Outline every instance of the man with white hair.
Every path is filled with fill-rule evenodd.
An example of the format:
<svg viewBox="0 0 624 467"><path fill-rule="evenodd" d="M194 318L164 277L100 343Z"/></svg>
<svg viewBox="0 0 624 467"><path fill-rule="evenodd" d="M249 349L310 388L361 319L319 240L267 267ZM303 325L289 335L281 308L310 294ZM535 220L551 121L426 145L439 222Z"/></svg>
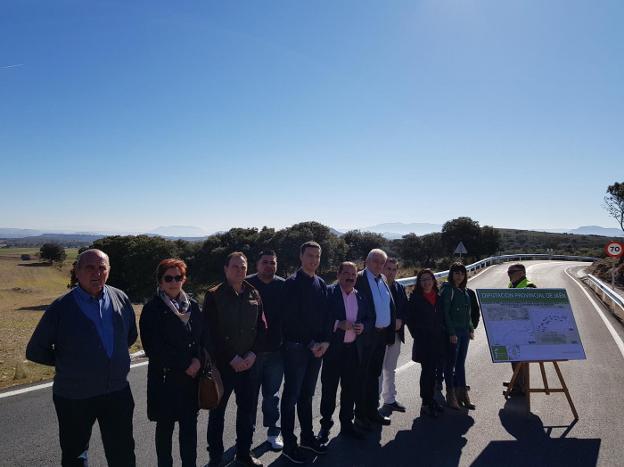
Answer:
<svg viewBox="0 0 624 467"><path fill-rule="evenodd" d="M105 253L96 249L85 250L78 258L74 270L78 285L70 291L57 299L46 309L27 346L26 356L29 360L46 365L55 366L56 371L53 386L53 399L59 423L59 435L62 454L62 466L85 466L89 464L87 455L93 424L98 421L108 466L130 467L135 465L134 444L132 422L134 403L127 377L130 361L128 349L136 340L137 334L134 310L126 294L116 288L106 285L110 270L109 259Z"/></svg>
<svg viewBox="0 0 624 467"><path fill-rule="evenodd" d="M366 363L365 378L364 382L365 390L363 398L363 410L368 418L357 417L355 424L360 428L369 430L372 424L390 425L390 419L379 413L379 378L381 374L387 344L388 345L394 344L395 340L396 316L396 306L390 289L382 272L385 263L388 255L381 249L373 249L368 253L364 270L359 272L356 281L356 288L365 298L374 311L375 319L374 326L370 335Z"/></svg>

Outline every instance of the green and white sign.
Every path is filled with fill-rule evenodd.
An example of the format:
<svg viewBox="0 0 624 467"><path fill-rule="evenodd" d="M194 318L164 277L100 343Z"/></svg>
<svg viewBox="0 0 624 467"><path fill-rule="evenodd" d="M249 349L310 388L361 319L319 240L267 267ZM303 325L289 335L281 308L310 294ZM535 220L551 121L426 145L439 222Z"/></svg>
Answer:
<svg viewBox="0 0 624 467"><path fill-rule="evenodd" d="M481 307L481 311L493 362L545 361L582 359L586 358L568 297L565 289L546 289L525 288L521 289L476 289Z"/></svg>

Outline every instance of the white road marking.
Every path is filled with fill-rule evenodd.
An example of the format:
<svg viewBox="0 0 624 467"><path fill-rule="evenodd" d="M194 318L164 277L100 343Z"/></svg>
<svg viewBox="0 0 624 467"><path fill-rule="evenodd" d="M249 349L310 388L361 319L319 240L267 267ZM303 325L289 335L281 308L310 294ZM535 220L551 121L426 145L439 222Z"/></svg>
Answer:
<svg viewBox="0 0 624 467"><path fill-rule="evenodd" d="M52 382L48 382L28 387L0 393L0 399L6 398L34 391L49 388L54 384ZM131 365L130 368L140 367L148 364L148 361L142 361L144 362L139 362Z"/></svg>
<svg viewBox="0 0 624 467"><path fill-rule="evenodd" d="M624 358L624 342L618 334L613 326L607 318L602 310L595 301L590 295L587 291L568 271L568 269L563 270L567 276L571 278L574 283L578 286L587 297L592 304L613 338L623 358Z"/></svg>

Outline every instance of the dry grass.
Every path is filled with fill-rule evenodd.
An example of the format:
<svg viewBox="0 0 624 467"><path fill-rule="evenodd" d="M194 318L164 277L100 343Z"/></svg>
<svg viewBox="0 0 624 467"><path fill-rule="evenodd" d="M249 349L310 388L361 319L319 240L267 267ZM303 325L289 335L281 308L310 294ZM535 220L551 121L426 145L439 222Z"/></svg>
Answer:
<svg viewBox="0 0 624 467"><path fill-rule="evenodd" d="M25 361L25 347L45 308L57 297L66 292L71 265L78 251L74 249L67 249L68 258L63 266L52 266L39 263L36 248L2 248L0 252L0 388L50 379L54 373L53 368ZM21 254L30 254L33 260L29 261L20 261ZM132 351L139 350L142 346L138 343L133 346ZM134 306L138 317L142 306Z"/></svg>

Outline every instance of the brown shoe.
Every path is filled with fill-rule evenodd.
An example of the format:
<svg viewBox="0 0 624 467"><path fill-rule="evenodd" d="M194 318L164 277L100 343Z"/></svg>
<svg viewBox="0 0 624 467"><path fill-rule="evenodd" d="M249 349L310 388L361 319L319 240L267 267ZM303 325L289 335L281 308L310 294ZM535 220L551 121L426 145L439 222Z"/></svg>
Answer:
<svg viewBox="0 0 624 467"><path fill-rule="evenodd" d="M447 404L448 407L455 410L459 410L460 408L457 401L455 394L455 389L453 388L447 388L446 400Z"/></svg>
<svg viewBox="0 0 624 467"><path fill-rule="evenodd" d="M474 410L476 407L475 405L471 403L468 393L468 391L464 388L455 388L456 392L456 396L458 404L470 410Z"/></svg>

